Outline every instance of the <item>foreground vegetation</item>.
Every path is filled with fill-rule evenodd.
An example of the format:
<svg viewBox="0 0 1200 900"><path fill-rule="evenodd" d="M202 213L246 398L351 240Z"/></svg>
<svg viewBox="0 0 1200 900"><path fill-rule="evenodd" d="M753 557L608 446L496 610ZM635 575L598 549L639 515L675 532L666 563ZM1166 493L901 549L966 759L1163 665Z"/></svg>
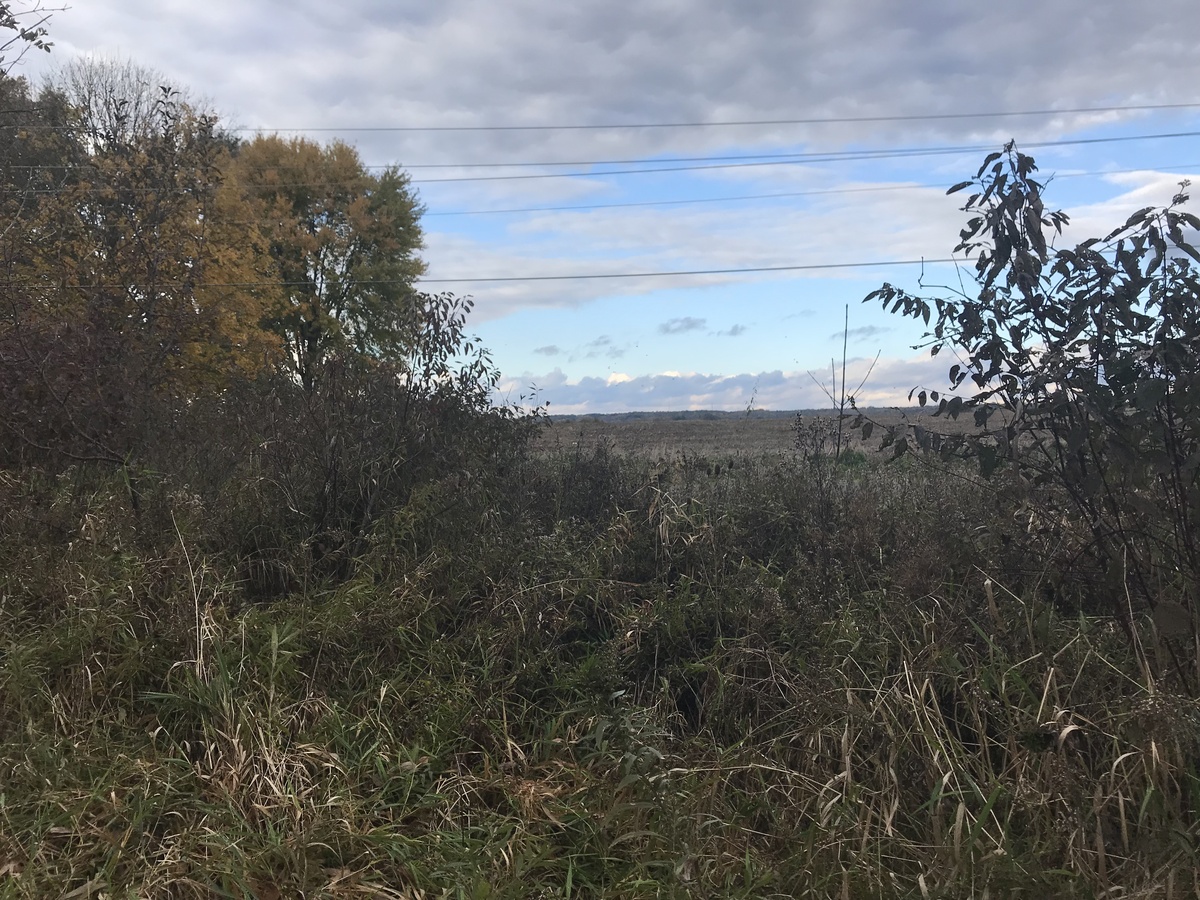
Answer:
<svg viewBox="0 0 1200 900"><path fill-rule="evenodd" d="M1088 592L1088 573L1057 574L1073 535L1017 509L1002 487L927 469L916 461L836 463L827 455L639 460L596 449L508 459L502 476L432 480L374 527L358 559L332 577L307 542L234 550L229 536L261 487L249 481L203 497L164 479L133 514L123 482L77 467L54 478L31 469L2 475L0 537L0 896L387 897L1193 896L1197 883L1200 711L1163 656L1163 636L1143 614L1132 644Z"/></svg>
<svg viewBox="0 0 1200 900"><path fill-rule="evenodd" d="M135 67L79 65L39 91L2 71L13 42L46 49L44 17L23 25L0 0L0 90L13 120L0 137L0 401L0 897L756 898L771 897L1179 897L1200 895L1200 657L1196 625L1200 492L1200 280L1184 186L1168 210L1142 210L1105 238L1050 252L1066 216L1044 208L1033 162L1010 146L988 157L973 181L959 251L974 260L977 292L925 298L887 284L868 298L927 323L930 351L951 348L950 393L921 387L916 402L969 427L859 418L798 423L788 451L618 454L610 442L547 440L541 414L492 404L499 375L464 327L470 300L419 293L420 205L400 170L370 174L350 147L259 136L245 143Z"/></svg>

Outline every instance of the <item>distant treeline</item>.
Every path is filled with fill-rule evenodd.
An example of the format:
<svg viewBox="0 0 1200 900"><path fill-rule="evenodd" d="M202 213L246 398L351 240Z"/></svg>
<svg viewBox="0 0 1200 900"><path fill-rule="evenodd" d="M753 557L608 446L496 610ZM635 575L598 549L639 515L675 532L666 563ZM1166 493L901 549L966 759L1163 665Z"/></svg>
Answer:
<svg viewBox="0 0 1200 900"><path fill-rule="evenodd" d="M634 411L618 413L556 414L550 416L551 421L564 422L587 420L622 422L646 420L689 421L695 420L706 421L724 421L742 419L790 419L800 415L807 416L836 415L836 410L823 409L781 410L752 409L731 411L715 410L649 411ZM918 412L920 407L912 407L911 410L896 407L893 411L908 412ZM869 411L868 407L858 411Z"/></svg>

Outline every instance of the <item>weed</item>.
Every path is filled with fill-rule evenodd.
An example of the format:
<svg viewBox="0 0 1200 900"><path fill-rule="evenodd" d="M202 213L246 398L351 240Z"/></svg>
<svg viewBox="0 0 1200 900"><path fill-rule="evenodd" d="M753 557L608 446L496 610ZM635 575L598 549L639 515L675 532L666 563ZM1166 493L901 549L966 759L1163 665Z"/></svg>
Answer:
<svg viewBox="0 0 1200 900"><path fill-rule="evenodd" d="M222 540L239 531L233 499L215 517L208 501L183 491L148 492L141 520L131 519L116 481L5 473L0 517L0 896L626 897L1183 896L1197 891L1200 707L1151 660L1162 640L1150 618L1136 617L1140 655L1109 618L1045 599L1026 562L1045 534L996 524L1019 513L920 466L749 455L718 471L706 456L659 461L571 447L513 463L507 484L480 477L417 484L405 503L379 509L346 574L324 578L294 554L288 591L246 594L255 546Z"/></svg>

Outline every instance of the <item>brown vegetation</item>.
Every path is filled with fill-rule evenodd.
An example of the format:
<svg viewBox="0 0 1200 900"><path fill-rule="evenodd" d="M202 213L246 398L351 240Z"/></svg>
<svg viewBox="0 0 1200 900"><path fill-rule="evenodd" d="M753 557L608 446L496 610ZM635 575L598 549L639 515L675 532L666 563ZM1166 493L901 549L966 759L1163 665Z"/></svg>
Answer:
<svg viewBox="0 0 1200 900"><path fill-rule="evenodd" d="M168 91L93 108L0 79L37 141L2 131L4 306L0 315L0 897L338 898L1184 897L1200 895L1200 648L1195 625L1198 483L1195 282L1174 210L1130 221L1110 247L1064 257L1059 298L1035 231L1042 215L1026 158L1011 154L976 200L987 214L963 234L995 238L981 253L981 306L931 303L888 286L881 295L962 340L980 395L933 401L951 421L866 418L847 449L847 422L827 417L558 422L491 404L498 373L464 332L468 301L411 292L420 233L399 172L372 183L346 149L262 140L242 147ZM1027 304L1050 305L1069 333L1058 357L1026 352ZM353 173L354 196L292 194L269 173ZM274 227L240 215L267 206ZM1163 272L1163 233L1176 242ZM887 453L865 452L870 430Z"/></svg>

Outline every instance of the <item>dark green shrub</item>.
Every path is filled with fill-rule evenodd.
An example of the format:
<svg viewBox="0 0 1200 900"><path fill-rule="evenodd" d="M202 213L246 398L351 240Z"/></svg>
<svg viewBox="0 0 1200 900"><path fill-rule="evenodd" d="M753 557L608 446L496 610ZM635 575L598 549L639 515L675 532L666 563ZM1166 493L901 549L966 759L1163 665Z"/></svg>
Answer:
<svg viewBox="0 0 1200 900"><path fill-rule="evenodd" d="M971 414L979 431L942 435L921 428L887 435L899 454L912 444L930 453L974 457L985 476L1009 468L1030 506L1030 529L1054 532L1059 561L1089 559L1094 592L1132 636L1132 613L1165 603L1195 630L1195 590L1200 581L1200 316L1199 252L1190 241L1200 219L1185 211L1187 182L1167 209L1142 209L1101 239L1090 238L1072 248L1054 249L1051 238L1067 223L1067 215L1045 208L1034 162L1011 144L987 157L975 178L950 190L973 190L963 209L971 216L955 249L972 258L977 292L924 298L888 284L866 298L932 326L926 336L933 355L949 345L963 361L949 368L951 396L940 390L914 389L920 404L937 403L937 415Z"/></svg>

